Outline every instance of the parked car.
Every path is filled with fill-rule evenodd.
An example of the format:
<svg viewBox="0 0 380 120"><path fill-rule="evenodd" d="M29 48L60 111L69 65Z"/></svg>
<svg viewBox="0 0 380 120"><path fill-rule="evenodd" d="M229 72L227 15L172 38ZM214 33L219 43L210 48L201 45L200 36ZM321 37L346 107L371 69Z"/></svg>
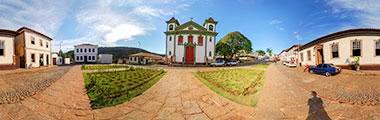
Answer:
<svg viewBox="0 0 380 120"><path fill-rule="evenodd" d="M324 75L328 77L329 76L337 74L341 72L341 68L338 67L332 64L320 64L316 66L310 66L309 71L311 73L315 73Z"/></svg>
<svg viewBox="0 0 380 120"><path fill-rule="evenodd" d="M288 63L288 61L283 61L282 63L283 65L287 65Z"/></svg>
<svg viewBox="0 0 380 120"><path fill-rule="evenodd" d="M283 61L283 65L287 66L288 67L296 67L297 66L294 62L290 61Z"/></svg>
<svg viewBox="0 0 380 120"><path fill-rule="evenodd" d="M225 61L223 60L217 60L216 62L210 63L210 66L216 67L217 66L224 66L225 65Z"/></svg>
<svg viewBox="0 0 380 120"><path fill-rule="evenodd" d="M291 61L287 63L287 66L290 67L297 67L296 63Z"/></svg>
<svg viewBox="0 0 380 120"><path fill-rule="evenodd" d="M226 63L228 66L235 66L239 64L240 62L236 60L233 60Z"/></svg>

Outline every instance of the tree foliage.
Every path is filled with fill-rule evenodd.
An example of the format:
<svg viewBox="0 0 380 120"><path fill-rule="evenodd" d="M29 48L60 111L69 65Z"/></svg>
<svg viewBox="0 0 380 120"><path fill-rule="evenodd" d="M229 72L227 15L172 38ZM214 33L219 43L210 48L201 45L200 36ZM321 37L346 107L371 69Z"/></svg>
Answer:
<svg viewBox="0 0 380 120"><path fill-rule="evenodd" d="M273 54L273 49L269 48L268 49L267 47L266 52L269 56L272 56Z"/></svg>
<svg viewBox="0 0 380 120"><path fill-rule="evenodd" d="M231 32L229 33L220 40L216 45L216 54L223 56L225 57L223 58L229 57L227 58L231 59L237 54L242 52L249 53L252 51L252 45L250 40L238 31L234 31L236 32Z"/></svg>
<svg viewBox="0 0 380 120"><path fill-rule="evenodd" d="M263 50L256 50L256 52L259 56L263 56L266 55L266 52Z"/></svg>

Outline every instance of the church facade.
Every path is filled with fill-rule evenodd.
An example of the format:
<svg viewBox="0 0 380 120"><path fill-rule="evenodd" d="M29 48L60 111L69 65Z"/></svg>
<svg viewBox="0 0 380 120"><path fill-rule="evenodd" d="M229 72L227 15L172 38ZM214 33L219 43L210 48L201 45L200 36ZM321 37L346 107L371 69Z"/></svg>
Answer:
<svg viewBox="0 0 380 120"><path fill-rule="evenodd" d="M204 21L203 26L198 24L192 20L189 21L181 25L178 20L173 17L168 21L166 21L167 25L167 29L165 33L166 35L166 59L168 63L187 64L207 64L214 60L215 56L215 50L216 38L217 34L216 29L217 21L210 17Z"/></svg>

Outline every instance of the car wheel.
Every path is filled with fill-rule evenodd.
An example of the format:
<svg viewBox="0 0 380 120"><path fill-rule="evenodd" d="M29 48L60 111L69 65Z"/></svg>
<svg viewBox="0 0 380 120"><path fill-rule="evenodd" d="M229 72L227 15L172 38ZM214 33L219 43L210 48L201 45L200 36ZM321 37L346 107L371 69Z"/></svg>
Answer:
<svg viewBox="0 0 380 120"><path fill-rule="evenodd" d="M325 74L326 78L327 77L331 76L331 73L327 72Z"/></svg>

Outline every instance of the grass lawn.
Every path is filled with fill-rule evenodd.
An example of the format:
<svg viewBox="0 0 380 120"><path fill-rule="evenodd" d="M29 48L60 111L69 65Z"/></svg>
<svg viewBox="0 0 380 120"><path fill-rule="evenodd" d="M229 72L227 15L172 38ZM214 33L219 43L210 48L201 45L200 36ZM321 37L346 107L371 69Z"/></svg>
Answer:
<svg viewBox="0 0 380 120"><path fill-rule="evenodd" d="M91 101L91 106L95 109L100 108L117 105L130 100L134 97L139 95L156 83L166 72L163 70L147 69L137 68L130 68L130 69L122 71L105 72L89 73L84 73L85 82L85 86L87 90L88 95Z"/></svg>
<svg viewBox="0 0 380 120"><path fill-rule="evenodd" d="M264 82L264 76L266 69L269 66L264 64L258 64L260 65L255 65L250 68L225 69L223 69L212 71L199 71L195 73L196 77L199 79L211 89L220 95L238 103L245 105L251 106L255 106L258 100L260 91L262 89Z"/></svg>
<svg viewBox="0 0 380 120"><path fill-rule="evenodd" d="M121 65L82 65L81 68L83 70L101 70L112 69L125 68L129 68L129 66Z"/></svg>

